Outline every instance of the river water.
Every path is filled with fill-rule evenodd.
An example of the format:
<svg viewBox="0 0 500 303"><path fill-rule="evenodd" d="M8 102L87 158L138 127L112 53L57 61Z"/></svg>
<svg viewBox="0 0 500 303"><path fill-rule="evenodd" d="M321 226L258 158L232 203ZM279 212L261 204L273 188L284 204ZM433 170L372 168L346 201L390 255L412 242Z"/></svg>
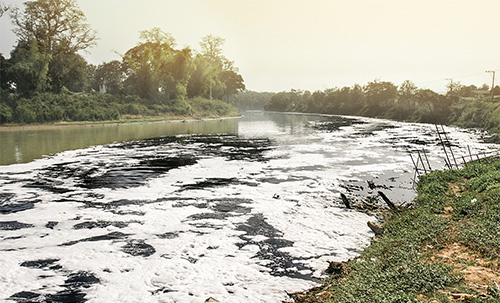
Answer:
<svg viewBox="0 0 500 303"><path fill-rule="evenodd" d="M353 202L367 200L378 205L377 191L382 191L395 203L406 204L414 197L412 153L424 150L433 169L444 168L444 155L433 125L404 123L366 118L249 112L243 119L171 124L153 124L67 129L72 135L56 134L61 130L19 131L0 134L0 151L5 163L20 163L0 166L0 300L28 302L204 302L210 297L223 302L280 302L287 299L287 292L300 291L316 285L330 261L342 261L356 256L374 235L367 226L367 221L377 221L374 216L343 207L339 195L344 192ZM446 128L455 156L497 150L498 146L479 143L477 133L454 128ZM379 187L370 189L368 181Z"/></svg>

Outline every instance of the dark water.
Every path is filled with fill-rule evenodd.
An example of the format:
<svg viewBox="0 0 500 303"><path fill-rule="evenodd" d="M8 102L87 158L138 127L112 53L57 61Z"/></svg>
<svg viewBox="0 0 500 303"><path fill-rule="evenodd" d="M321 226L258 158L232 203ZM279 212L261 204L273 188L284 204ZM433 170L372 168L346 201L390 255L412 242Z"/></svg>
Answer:
<svg viewBox="0 0 500 303"><path fill-rule="evenodd" d="M432 126L362 118L253 113L246 114L245 119L203 122L171 124L186 127L186 131L169 132L157 124L63 130L72 132L73 140L79 141L79 132L88 132L82 146L40 160L0 167L0 274L0 300L23 302L203 302L211 296L222 302L280 302L286 299L286 293L314 286L330 261L342 261L357 255L373 236L366 224L376 218L345 207L339 197L342 192L354 203L366 200L383 206L376 191L382 191L397 204L408 203L413 198L411 151L426 149L433 167L443 167L442 151ZM453 146L458 154L468 146L476 151L487 151L496 147L478 142L473 133L457 129L449 129ZM17 154L22 163L30 160L24 157L37 143L21 138L30 132L9 133L9 140L22 147ZM2 157L16 159L16 148L11 145L1 145ZM102 132L131 133L102 141L98 134ZM148 127L160 130L144 131Z"/></svg>

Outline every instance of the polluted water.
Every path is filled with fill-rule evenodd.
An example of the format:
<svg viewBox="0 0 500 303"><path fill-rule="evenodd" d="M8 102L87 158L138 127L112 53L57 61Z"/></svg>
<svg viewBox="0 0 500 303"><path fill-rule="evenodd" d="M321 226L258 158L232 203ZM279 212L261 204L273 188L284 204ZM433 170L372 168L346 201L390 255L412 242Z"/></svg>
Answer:
<svg viewBox="0 0 500 303"><path fill-rule="evenodd" d="M25 163L0 165L0 299L21 302L204 302L208 299L223 302L281 302L288 299L287 293L304 290L317 285L330 261L345 261L358 255L374 236L366 223L378 220L373 214L346 208L340 198L341 192L356 204L368 200L383 207L376 191L381 191L396 204L409 204L414 196L412 152L424 150L433 169L444 168L443 152L433 125L406 123L367 118L250 112L237 122L237 131L196 134L176 134L129 140L64 151ZM479 142L479 133L451 127L447 129L451 146L458 156L468 152L483 153L497 150L498 146Z"/></svg>

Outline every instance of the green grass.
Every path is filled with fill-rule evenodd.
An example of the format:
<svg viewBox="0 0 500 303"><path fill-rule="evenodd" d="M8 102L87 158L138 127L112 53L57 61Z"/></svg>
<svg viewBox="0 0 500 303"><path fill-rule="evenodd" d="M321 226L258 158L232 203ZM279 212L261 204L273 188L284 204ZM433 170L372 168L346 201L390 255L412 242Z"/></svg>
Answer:
<svg viewBox="0 0 500 303"><path fill-rule="evenodd" d="M341 277L332 277L324 281L324 285L300 296L295 302L340 302L344 303L409 302L453 302L448 297L454 293L467 293L477 296L466 302L500 302L499 291L493 281L481 288L469 281L463 270L469 266L478 266L486 264L500 276L499 256L500 250L500 158L492 158L485 161L469 163L464 169L433 172L421 178L418 185L418 194L412 206L398 213L393 213L384 225L384 236L374 238L370 246L364 249L360 256L345 263L349 273ZM443 252L457 246L463 248L462 255L454 252L449 256L444 256ZM490 297L480 298L484 293Z"/></svg>

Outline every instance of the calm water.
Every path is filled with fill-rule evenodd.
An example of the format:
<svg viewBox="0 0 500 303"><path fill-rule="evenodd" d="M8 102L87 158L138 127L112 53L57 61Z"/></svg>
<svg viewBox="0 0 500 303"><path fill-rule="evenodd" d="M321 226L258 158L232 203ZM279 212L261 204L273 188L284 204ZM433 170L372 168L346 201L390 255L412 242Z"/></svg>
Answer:
<svg viewBox="0 0 500 303"><path fill-rule="evenodd" d="M145 123L114 125L74 126L67 126L55 128L44 128L36 129L32 128L24 129L20 128L6 129L0 128L0 165L19 163L24 163L63 151L79 149L97 145L134 140L181 134L202 134L225 133L236 134L238 130L238 119L218 119L201 121Z"/></svg>
<svg viewBox="0 0 500 303"><path fill-rule="evenodd" d="M223 302L280 302L287 299L286 292L300 291L315 285L330 261L342 261L356 256L373 236L367 225L374 217L343 206L339 196L343 192L355 203L368 198L381 205L376 192L380 190L396 203L408 203L413 197L411 152L425 150L434 169L445 166L441 148L432 125L403 123L365 118L254 113L248 113L244 119L189 123L174 123L31 131L2 133L2 158L25 163L0 166L0 300L43 302L203 302L211 297ZM467 152L467 146L475 153L499 148L478 142L474 133L454 128L447 128L452 146L457 156ZM68 147L72 149L29 162L31 158L40 158L42 148L56 146L45 153L54 153ZM368 180L378 187L370 190ZM40 151L27 157L33 149Z"/></svg>

